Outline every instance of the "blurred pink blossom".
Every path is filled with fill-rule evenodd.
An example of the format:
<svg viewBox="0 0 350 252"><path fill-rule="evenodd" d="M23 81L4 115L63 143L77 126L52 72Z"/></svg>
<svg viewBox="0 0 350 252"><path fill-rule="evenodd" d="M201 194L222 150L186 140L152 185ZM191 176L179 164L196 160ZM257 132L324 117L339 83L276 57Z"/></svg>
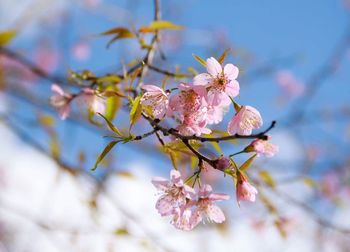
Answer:
<svg viewBox="0 0 350 252"><path fill-rule="evenodd" d="M54 94L54 95L50 97L50 102L52 106L58 109L59 115L62 120L65 120L68 116L70 112L70 102L72 99L72 95L63 91L61 87L56 84L51 85L51 89Z"/></svg>
<svg viewBox="0 0 350 252"><path fill-rule="evenodd" d="M257 139L252 142L251 145L254 149L258 156L263 155L264 155L267 157L272 157L279 151L279 147L276 145L272 144L269 142L271 138L269 135L268 140Z"/></svg>
<svg viewBox="0 0 350 252"><path fill-rule="evenodd" d="M170 215L174 213L174 209L180 208L186 205L188 199L193 199L195 195L194 189L186 185L181 178L180 172L176 170L171 170L170 175L170 180L158 177L152 178L152 182L155 187L162 192L161 196L158 200L156 204L156 208L161 215L161 216L165 216Z"/></svg>
<svg viewBox="0 0 350 252"><path fill-rule="evenodd" d="M200 222L205 218L209 221L217 223L221 223L225 221L225 217L223 211L217 206L215 204L216 201L228 200L230 195L219 193L212 193L212 188L209 184L204 184L199 190L198 195L198 199L196 203L196 207L193 213L193 220L191 224L196 225Z"/></svg>
<svg viewBox="0 0 350 252"><path fill-rule="evenodd" d="M286 92L288 96L298 96L302 94L303 94L305 88L303 83L295 77L295 75L291 72L287 70L280 70L276 75L276 80L280 87Z"/></svg>
<svg viewBox="0 0 350 252"><path fill-rule="evenodd" d="M89 59L91 53L91 49L89 44L85 42L79 42L75 44L74 44L72 48L72 54L76 60L83 61L87 61L85 60Z"/></svg>

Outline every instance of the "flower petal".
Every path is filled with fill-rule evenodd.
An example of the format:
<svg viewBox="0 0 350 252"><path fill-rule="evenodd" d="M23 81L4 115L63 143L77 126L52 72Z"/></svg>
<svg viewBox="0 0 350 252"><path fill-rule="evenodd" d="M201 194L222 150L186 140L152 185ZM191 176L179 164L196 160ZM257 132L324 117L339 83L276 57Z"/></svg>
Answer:
<svg viewBox="0 0 350 252"><path fill-rule="evenodd" d="M156 177L152 178L152 181L151 181L154 186L159 190L164 191L169 187L169 181L167 179L160 177Z"/></svg>
<svg viewBox="0 0 350 252"><path fill-rule="evenodd" d="M207 70L209 74L216 77L218 75L222 73L222 67L218 61L215 58L211 57L212 58L208 58L206 62L207 66Z"/></svg>
<svg viewBox="0 0 350 252"><path fill-rule="evenodd" d="M210 85L213 81L213 79L211 75L207 73L202 73L197 75L196 75L193 80L193 85L198 85L205 86Z"/></svg>
<svg viewBox="0 0 350 252"><path fill-rule="evenodd" d="M226 77L230 80L235 80L237 78L239 73L239 69L235 66L232 64L226 64L224 68L224 73Z"/></svg>
<svg viewBox="0 0 350 252"><path fill-rule="evenodd" d="M222 210L217 206L213 204L211 204L207 206L206 213L209 219L214 222L217 223L221 223L225 221L225 216Z"/></svg>

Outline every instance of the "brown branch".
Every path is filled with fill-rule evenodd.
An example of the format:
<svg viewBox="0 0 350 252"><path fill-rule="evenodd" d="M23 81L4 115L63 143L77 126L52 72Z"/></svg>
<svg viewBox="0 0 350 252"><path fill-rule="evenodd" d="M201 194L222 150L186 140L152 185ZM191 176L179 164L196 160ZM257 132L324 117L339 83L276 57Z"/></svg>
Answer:
<svg viewBox="0 0 350 252"><path fill-rule="evenodd" d="M50 82L51 82L63 85L72 85L72 83L67 83L64 78L63 78L56 76L51 75L41 68L26 58L10 49L4 47L0 47L0 54L4 55L9 58L19 63L25 67L33 73L39 77L40 77Z"/></svg>

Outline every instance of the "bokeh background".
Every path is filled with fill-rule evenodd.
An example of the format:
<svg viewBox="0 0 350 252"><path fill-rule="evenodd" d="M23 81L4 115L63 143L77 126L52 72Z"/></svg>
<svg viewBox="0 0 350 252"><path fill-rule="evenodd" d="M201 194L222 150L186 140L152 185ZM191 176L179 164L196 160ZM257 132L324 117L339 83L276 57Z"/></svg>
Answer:
<svg viewBox="0 0 350 252"><path fill-rule="evenodd" d="M192 52L202 57L219 56L227 47L232 49L226 61L239 66L241 91L239 102L259 108L267 127L272 120L277 120L277 127L271 132L273 142L280 146L280 153L272 159L263 158L251 169L252 176L262 180L257 203L236 205L233 184L213 170L208 172L207 179L213 182L216 190L229 193L232 199L224 206L228 221L222 225L205 224L190 232L178 231L169 224L170 219L160 217L154 207L157 195L150 181L152 176L167 176L172 166L168 156L158 152L155 139L118 146L103 165L94 172L89 172L96 158L107 142L103 136L107 134L102 128L93 126L80 116L61 121L55 110L48 105L51 82L43 79L29 71L26 67L7 56L0 54L0 140L0 251L239 251L350 251L350 74L350 25L349 20L350 2L338 0L310 1L294 0L277 1L206 0L162 0L161 5L162 18L186 27L182 31L163 31L161 46L167 60L156 58L155 63L173 72L177 66L185 70L190 66L201 72L203 67L193 59ZM120 72L124 63L134 59L142 59L144 53L135 41L122 40L106 48L109 38L98 34L116 26L138 27L149 24L153 18L153 0L108 1L104 0L0 0L0 30L15 29L18 33L8 47L53 76L64 77L68 70L78 71L88 69L97 74ZM62 163L58 164L46 154L50 148L59 148ZM160 84L162 77L152 73L144 82ZM121 111L116 118L119 124L127 126L127 113ZM238 146L226 145L223 152L230 154L238 150ZM140 123L138 130L148 126ZM224 122L219 128L226 129Z"/></svg>

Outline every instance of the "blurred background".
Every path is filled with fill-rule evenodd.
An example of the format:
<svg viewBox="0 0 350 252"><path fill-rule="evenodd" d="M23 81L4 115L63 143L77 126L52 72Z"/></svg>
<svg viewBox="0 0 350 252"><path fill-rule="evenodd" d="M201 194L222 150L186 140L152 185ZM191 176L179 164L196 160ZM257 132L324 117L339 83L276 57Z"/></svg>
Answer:
<svg viewBox="0 0 350 252"><path fill-rule="evenodd" d="M179 231L169 224L170 219L160 217L154 207L158 194L150 182L152 176L167 176L172 167L169 157L160 151L155 139L117 146L95 173L89 170L108 141L103 136L108 135L106 128L89 123L79 107L65 122L59 119L56 111L49 105L50 87L55 80L67 79L67 72L88 70L98 75L123 72L123 65L135 59L141 60L145 53L134 40L121 40L106 47L110 38L99 34L114 27L138 27L149 24L153 19L154 6L152 0L54 0L0 0L0 31L16 30L16 34L10 44L0 51L0 251L195 251L350 251L350 24L349 19L350 1L334 0L314 1L290 0L281 1L223 0L219 1L199 0L178 1L173 0L161 1L161 17L186 28L179 31L161 31L160 50L165 57L156 56L153 64L172 72L194 68L200 73L205 69L192 57L193 52L203 58L218 57L227 48L232 48L226 60L238 66L240 70L239 81L241 88L239 103L254 106L261 112L266 128L273 119L278 124L271 132L273 143L279 145L280 151L274 158L262 158L249 170L259 189L258 202L236 205L233 181L223 178L221 173L209 169L205 175L216 190L229 193L232 199L223 205L227 220L224 224L216 225L207 223L190 232ZM128 113L120 110L115 120L121 128L128 127ZM163 78L160 74L152 73L143 82L160 85ZM240 145L227 144L222 147L226 155L240 150ZM149 126L140 122L136 129L143 129ZM225 130L227 120L217 128ZM234 115L231 108L226 119Z"/></svg>

